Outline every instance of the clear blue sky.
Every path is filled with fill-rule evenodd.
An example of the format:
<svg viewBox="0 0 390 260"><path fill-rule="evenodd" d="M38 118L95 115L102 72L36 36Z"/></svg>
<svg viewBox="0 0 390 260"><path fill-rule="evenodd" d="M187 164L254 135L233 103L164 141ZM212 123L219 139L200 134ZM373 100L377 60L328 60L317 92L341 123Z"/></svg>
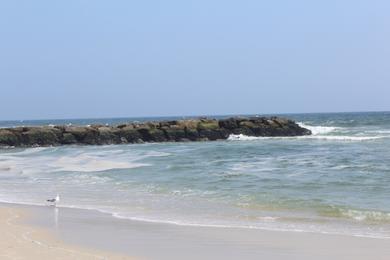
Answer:
<svg viewBox="0 0 390 260"><path fill-rule="evenodd" d="M64 1L42 0L0 1L0 120L12 119L149 116L218 114L390 110L390 0L334 0L320 1L306 0L246 1L211 0L139 1L68 0Z"/></svg>

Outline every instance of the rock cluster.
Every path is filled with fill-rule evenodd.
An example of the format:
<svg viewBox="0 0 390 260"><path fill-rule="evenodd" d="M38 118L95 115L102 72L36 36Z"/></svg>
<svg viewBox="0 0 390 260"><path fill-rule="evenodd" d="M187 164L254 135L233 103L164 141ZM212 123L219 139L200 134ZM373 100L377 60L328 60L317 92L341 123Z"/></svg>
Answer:
<svg viewBox="0 0 390 260"><path fill-rule="evenodd" d="M241 134L249 136L293 136L310 135L311 131L301 127L292 120L276 117L255 117L247 118L235 117L236 118L219 119L221 120L204 118L196 119L164 121L156 122L131 123L114 126L99 125L83 126L49 126L27 127L4 128L0 129L0 146L26 147L37 146L50 146L72 144L85 144L94 145L149 142L167 142L190 141L209 141L226 139L232 134Z"/></svg>

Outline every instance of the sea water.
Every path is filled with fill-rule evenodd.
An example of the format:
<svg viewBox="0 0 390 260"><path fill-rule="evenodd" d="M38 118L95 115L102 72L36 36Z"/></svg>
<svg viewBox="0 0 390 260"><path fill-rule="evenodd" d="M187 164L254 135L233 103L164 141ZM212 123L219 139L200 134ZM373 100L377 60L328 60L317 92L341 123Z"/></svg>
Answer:
<svg viewBox="0 0 390 260"><path fill-rule="evenodd" d="M73 146L0 149L0 201L38 205L45 205L45 200L60 194L61 200L58 206L93 209L112 214L115 218L124 218L140 221L159 222L180 225L251 228L273 230L331 233L382 238L390 238L390 112L368 113L294 114L283 116L296 120L302 126L311 129L314 135L301 137L251 137L240 135L233 135L224 141L202 142L155 143L101 146ZM137 120L142 121L149 119L79 119L75 120L56 120L17 122L0 122L0 127L27 125L108 123L113 124Z"/></svg>

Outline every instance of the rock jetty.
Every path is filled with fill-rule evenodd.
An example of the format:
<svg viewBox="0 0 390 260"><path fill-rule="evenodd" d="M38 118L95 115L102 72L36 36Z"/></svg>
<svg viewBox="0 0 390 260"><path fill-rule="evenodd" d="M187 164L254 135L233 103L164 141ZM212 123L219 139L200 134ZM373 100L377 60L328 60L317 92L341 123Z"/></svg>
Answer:
<svg viewBox="0 0 390 260"><path fill-rule="evenodd" d="M64 125L54 126L40 126L5 128L0 129L0 146L15 147L51 146L75 144L88 145L120 144L127 143L160 142L204 141L210 141L227 139L232 134L241 134L249 136L294 136L311 135L310 130L301 127L293 121L288 119L276 117L252 117L248 118L234 117L221 120L205 118L167 121L156 121L137 123L134 122L115 126L100 125L80 126Z"/></svg>

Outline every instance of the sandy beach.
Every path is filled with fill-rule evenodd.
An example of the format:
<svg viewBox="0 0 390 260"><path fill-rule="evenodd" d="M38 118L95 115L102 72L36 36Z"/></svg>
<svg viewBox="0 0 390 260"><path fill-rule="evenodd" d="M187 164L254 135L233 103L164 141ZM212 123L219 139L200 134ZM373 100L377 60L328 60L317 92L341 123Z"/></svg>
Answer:
<svg viewBox="0 0 390 260"><path fill-rule="evenodd" d="M155 260L390 260L390 35L390 1L201 1L95 1L91 0L45 1L11 1L0 1L0 260L136 259Z"/></svg>
<svg viewBox="0 0 390 260"><path fill-rule="evenodd" d="M4 259L131 259L131 257L143 259L268 259L276 260L289 259L368 259L390 259L390 241L386 239L376 239L337 235L291 232L283 232L229 228L195 227L133 221L113 218L112 216L90 210L83 210L64 208L25 206L2 204L0 212L0 222L2 233L2 238L0 242L0 256Z"/></svg>
<svg viewBox="0 0 390 260"><path fill-rule="evenodd" d="M67 244L57 238L47 230L34 226L23 224L23 223L29 215L28 210L14 206L10 207L0 206L0 227L1 231L0 248L0 259L29 259L33 260L50 259L132 259L129 257L121 256L96 250L92 250Z"/></svg>

